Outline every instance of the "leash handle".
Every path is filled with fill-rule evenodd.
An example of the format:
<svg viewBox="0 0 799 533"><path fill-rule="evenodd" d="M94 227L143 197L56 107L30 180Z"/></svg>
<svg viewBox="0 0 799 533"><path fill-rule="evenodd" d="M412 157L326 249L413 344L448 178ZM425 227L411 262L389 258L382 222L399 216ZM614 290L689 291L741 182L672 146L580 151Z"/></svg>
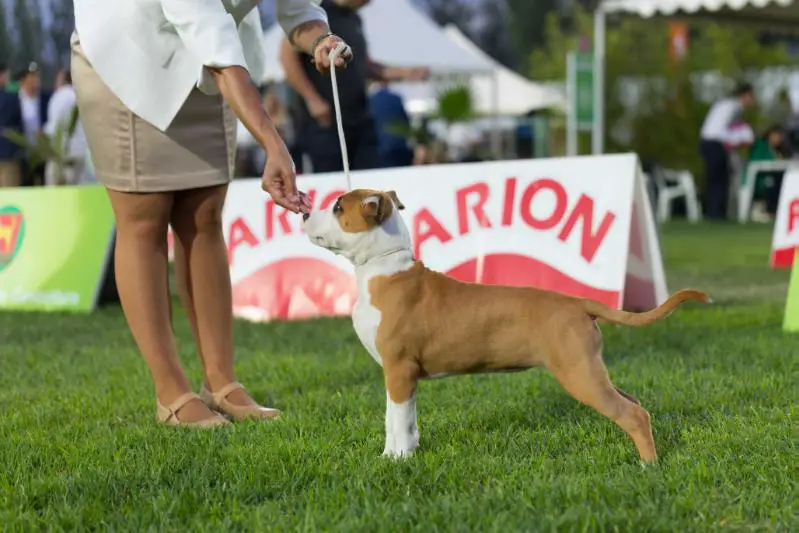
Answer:
<svg viewBox="0 0 799 533"><path fill-rule="evenodd" d="M348 190L352 189L347 148L344 133L337 82L335 61L342 53L348 49L348 45L342 41L329 55L330 65L330 71L335 112L336 123L338 131L343 167Z"/></svg>

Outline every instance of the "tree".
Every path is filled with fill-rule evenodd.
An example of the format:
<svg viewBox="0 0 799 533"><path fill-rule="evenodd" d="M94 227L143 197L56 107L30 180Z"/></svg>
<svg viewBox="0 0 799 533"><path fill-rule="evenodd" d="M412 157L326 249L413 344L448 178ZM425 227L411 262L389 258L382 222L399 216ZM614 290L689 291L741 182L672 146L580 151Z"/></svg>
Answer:
<svg viewBox="0 0 799 533"><path fill-rule="evenodd" d="M7 61L12 56L13 50L13 44L9 32L8 33L7 14L5 4L0 4L0 57L3 61Z"/></svg>
<svg viewBox="0 0 799 533"><path fill-rule="evenodd" d="M13 22L17 32L16 47L16 53L13 54L14 61L19 67L31 61L38 61L41 59L42 45L41 34L42 36L42 24L40 11L38 1L30 2L27 0L15 0L13 7Z"/></svg>
<svg viewBox="0 0 799 533"><path fill-rule="evenodd" d="M72 0L49 0L50 9L52 20L49 30L49 36L55 52L56 62L58 66L65 66L69 64L70 52L70 37L75 26L73 4Z"/></svg>
<svg viewBox="0 0 799 533"><path fill-rule="evenodd" d="M559 0L506 0L509 11L509 29L510 45L520 60L519 69L525 71L529 70L529 60L533 51L544 44L546 24L548 20L559 20L559 15L553 15L559 4Z"/></svg>
<svg viewBox="0 0 799 533"><path fill-rule="evenodd" d="M608 27L606 45L606 145L609 151L634 151L643 159L667 166L689 168L700 181L703 174L698 152L699 132L709 106L707 99L702 97L696 73L717 72L722 75L723 85L716 88L714 97L722 96L737 80L753 76L765 67L788 64L787 52L782 46L761 44L757 31L750 28L697 21L692 24L693 36L688 55L680 62L674 63L669 56L668 37L668 20L627 18ZM577 48L580 35L593 39L593 15L579 6L574 9L572 32L563 32L558 16L550 15L545 26L546 45L531 54L532 78L542 80L565 80L566 54ZM755 110L748 119L757 129L764 127L765 110ZM634 106L626 100L633 86L640 95ZM581 138L581 145L588 145L588 135Z"/></svg>
<svg viewBox="0 0 799 533"><path fill-rule="evenodd" d="M483 1L477 9L482 24L469 36L483 51L499 62L510 67L515 65L515 55L508 34L509 25L507 4L503 1Z"/></svg>

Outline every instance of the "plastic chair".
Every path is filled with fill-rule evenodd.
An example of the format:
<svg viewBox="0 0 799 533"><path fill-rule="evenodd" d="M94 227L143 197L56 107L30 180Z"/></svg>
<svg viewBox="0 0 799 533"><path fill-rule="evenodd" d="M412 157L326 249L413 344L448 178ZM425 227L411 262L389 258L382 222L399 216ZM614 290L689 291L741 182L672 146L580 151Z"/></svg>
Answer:
<svg viewBox="0 0 799 533"><path fill-rule="evenodd" d="M674 201L683 198L686 204L687 218L691 223L700 222L703 217L700 203L697 196L695 181L691 172L686 170L659 169L654 171L652 177L658 190L657 209L658 222L667 222L671 217Z"/></svg>

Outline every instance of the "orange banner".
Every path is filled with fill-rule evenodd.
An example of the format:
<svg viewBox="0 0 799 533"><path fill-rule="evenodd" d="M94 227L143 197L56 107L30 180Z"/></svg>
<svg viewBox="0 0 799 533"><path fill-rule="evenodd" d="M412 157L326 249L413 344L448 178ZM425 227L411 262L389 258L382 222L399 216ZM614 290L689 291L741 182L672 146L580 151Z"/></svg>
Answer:
<svg viewBox="0 0 799 533"><path fill-rule="evenodd" d="M669 51L672 61L677 62L681 61L689 51L690 38L689 28L686 23L677 21L669 21Z"/></svg>

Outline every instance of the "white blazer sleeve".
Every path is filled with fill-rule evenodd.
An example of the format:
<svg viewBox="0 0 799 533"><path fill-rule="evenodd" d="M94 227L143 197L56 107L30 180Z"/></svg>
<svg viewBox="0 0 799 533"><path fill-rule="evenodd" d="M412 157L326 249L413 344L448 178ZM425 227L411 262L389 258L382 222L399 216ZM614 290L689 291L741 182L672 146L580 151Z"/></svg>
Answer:
<svg viewBox="0 0 799 533"><path fill-rule="evenodd" d="M290 35L292 31L301 24L311 21L321 21L327 23L327 17L324 9L320 7L321 0L276 0L277 20L286 35Z"/></svg>
<svg viewBox="0 0 799 533"><path fill-rule="evenodd" d="M220 0L161 0L164 16L174 27L185 47L199 58L204 66L220 68L238 66L248 69L234 16L228 13Z"/></svg>
<svg viewBox="0 0 799 533"><path fill-rule="evenodd" d="M238 28L240 39L243 46L245 58L249 67L249 72L252 79L256 84L260 84L266 79L266 69L267 59L265 51L264 34L259 13L257 9L253 9L242 20Z"/></svg>

